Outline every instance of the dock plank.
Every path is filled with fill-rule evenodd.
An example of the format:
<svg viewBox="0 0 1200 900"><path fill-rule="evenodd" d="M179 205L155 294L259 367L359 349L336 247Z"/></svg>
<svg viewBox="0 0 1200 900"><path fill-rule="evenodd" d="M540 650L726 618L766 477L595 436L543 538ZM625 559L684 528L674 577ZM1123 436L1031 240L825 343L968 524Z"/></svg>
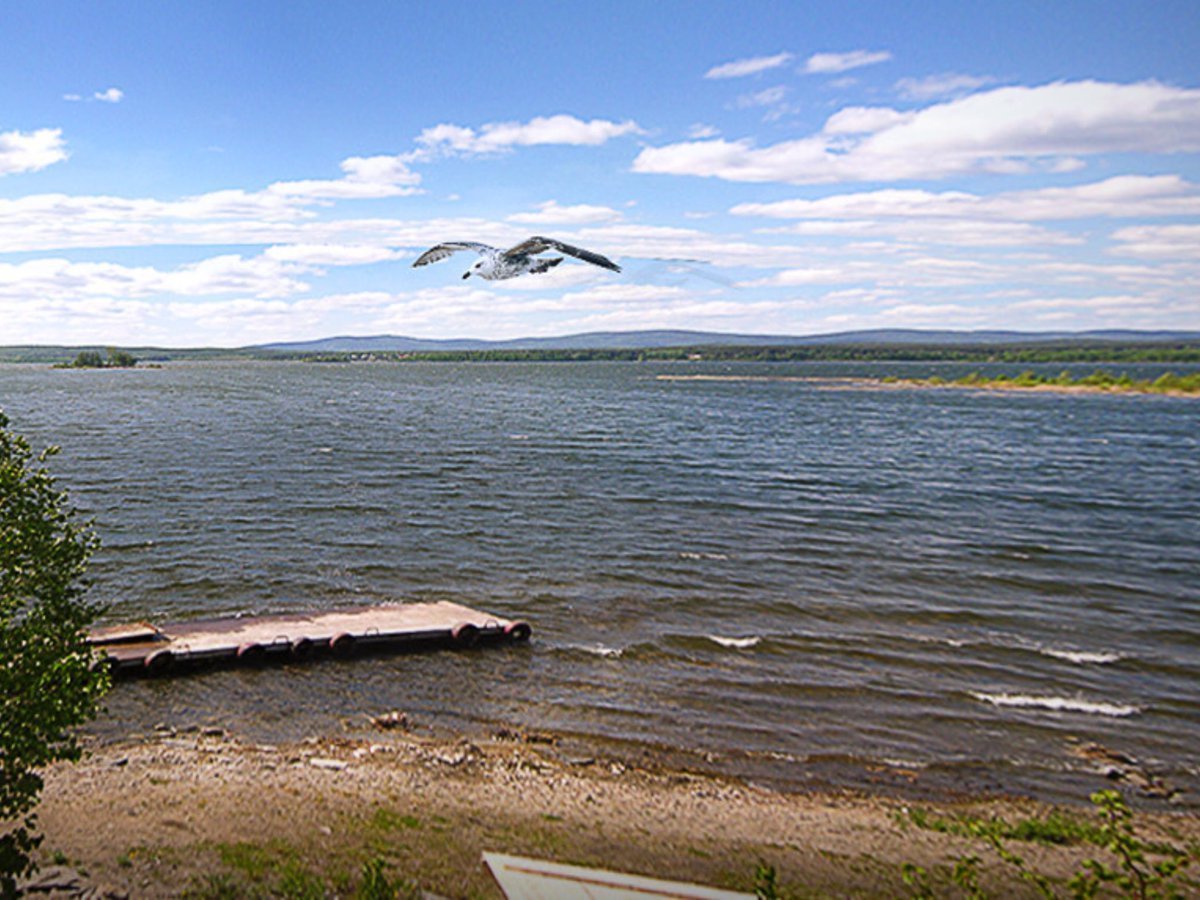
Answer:
<svg viewBox="0 0 1200 900"><path fill-rule="evenodd" d="M135 671L166 671L181 663L221 660L249 663L261 663L266 656L305 658L317 651L344 655L356 648L396 647L441 641L468 647L479 641L527 640L531 630L527 623L497 616L448 601L431 603L374 605L307 613L236 617L182 622L155 627L144 622L129 626L108 626L92 630L89 641L117 674Z"/></svg>

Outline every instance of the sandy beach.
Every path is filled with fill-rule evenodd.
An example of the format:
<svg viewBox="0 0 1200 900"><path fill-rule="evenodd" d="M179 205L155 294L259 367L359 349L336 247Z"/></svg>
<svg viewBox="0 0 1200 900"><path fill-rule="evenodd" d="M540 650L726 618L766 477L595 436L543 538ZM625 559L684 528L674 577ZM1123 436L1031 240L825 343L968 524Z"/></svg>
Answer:
<svg viewBox="0 0 1200 900"><path fill-rule="evenodd" d="M314 737L290 746L245 744L215 727L177 733L166 727L139 739L105 744L90 738L83 761L49 769L40 812L45 864L76 895L119 897L222 896L353 896L365 862L383 860L388 874L417 890L448 897L500 897L479 856L484 849L752 891L759 862L774 867L784 896L893 896L910 894L901 875L905 862L921 866L944 885L955 857L973 851L983 858L984 884L1002 896L1029 892L991 852L963 839L912 825L909 812L915 806L946 816L1040 816L1046 808L1028 801L997 799L928 803L858 792L783 792L716 774L701 774L670 765L649 749L585 753L552 735L500 730L486 738L431 736L392 727L369 739ZM1053 876L1068 876L1094 848L1017 843L1022 856ZM1200 836L1200 821L1194 815L1161 813L1140 818L1143 831L1194 841Z"/></svg>

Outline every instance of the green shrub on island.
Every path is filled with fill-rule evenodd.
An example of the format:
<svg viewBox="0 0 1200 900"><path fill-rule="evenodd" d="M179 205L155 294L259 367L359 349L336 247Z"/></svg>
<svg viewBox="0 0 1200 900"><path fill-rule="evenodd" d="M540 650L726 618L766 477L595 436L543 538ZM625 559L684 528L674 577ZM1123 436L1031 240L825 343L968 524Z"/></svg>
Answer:
<svg viewBox="0 0 1200 900"><path fill-rule="evenodd" d="M59 363L54 367L59 368L132 368L137 366L138 359L126 351L110 348L107 351L107 358L103 357L98 350L83 350L78 353L74 361L70 363Z"/></svg>
<svg viewBox="0 0 1200 900"><path fill-rule="evenodd" d="M72 365L75 368L100 368L104 367L104 360L99 351L89 350L80 351Z"/></svg>
<svg viewBox="0 0 1200 900"><path fill-rule="evenodd" d="M1117 382L1117 377L1108 371L1098 370L1077 380L1078 385L1107 388L1114 386Z"/></svg>
<svg viewBox="0 0 1200 900"><path fill-rule="evenodd" d="M952 381L936 376L923 379L900 379L893 376L882 380L888 383L909 383L930 386L944 386L949 385L986 388L990 386L1024 388L1029 389L1041 387L1068 388L1086 388L1103 391L1138 393L1169 393L1192 394L1200 393L1200 372L1182 376L1169 372L1153 380L1132 378L1126 371L1118 375L1106 370L1097 370L1085 376L1074 377L1066 369L1054 376L1038 374L1026 369L1013 377L1004 373L989 376L973 371Z"/></svg>
<svg viewBox="0 0 1200 900"><path fill-rule="evenodd" d="M1021 387L1034 386L1044 383L1044 379L1028 369L1020 373L1013 381L1014 384Z"/></svg>

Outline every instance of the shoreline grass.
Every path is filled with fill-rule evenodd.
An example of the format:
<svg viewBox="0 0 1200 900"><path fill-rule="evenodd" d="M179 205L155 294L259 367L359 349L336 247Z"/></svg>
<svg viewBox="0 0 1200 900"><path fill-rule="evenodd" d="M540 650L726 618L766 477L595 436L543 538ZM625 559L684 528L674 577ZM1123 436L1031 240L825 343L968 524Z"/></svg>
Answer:
<svg viewBox="0 0 1200 900"><path fill-rule="evenodd" d="M1155 379L1135 379L1125 372L1118 374L1104 370L1097 370L1088 375L1076 377L1065 370L1056 375L1043 375L1027 370L1013 376L1002 374L991 376L975 371L956 379L948 379L938 376L923 378L905 378L894 376L879 379L882 384L933 387L969 387L991 389L1059 390L1077 392L1183 395L1193 396L1200 395L1200 372L1181 376L1169 371Z"/></svg>

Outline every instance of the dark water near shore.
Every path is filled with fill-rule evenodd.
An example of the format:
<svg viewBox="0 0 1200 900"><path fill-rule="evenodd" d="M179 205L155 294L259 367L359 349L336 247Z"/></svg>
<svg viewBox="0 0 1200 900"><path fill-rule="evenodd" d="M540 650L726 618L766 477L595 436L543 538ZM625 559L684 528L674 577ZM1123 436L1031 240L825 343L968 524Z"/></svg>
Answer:
<svg viewBox="0 0 1200 900"><path fill-rule="evenodd" d="M130 371L66 371L0 365L0 406L35 445L63 445L52 467L79 507L95 519L105 546L93 564L94 596L112 603L111 620L301 610L372 601L450 599L534 623L531 645L469 654L435 653L117 685L95 730L110 735L144 731L156 724L221 723L255 740L280 740L339 730L343 720L400 708L417 720L473 728L500 721L737 755L786 778L823 761L895 762L948 784L1080 797L1099 783L1069 748L1086 740L1132 755L1198 805L1200 767L1200 400L1154 397L829 389L804 381L659 381L658 374L821 375L963 373L981 366L790 364L389 364L213 363Z"/></svg>

